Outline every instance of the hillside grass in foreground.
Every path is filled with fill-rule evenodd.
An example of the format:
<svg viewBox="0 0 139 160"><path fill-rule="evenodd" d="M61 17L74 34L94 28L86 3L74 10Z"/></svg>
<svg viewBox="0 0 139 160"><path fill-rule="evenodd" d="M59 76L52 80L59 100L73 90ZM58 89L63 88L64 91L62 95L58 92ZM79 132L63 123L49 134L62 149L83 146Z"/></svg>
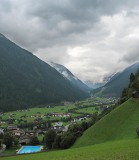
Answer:
<svg viewBox="0 0 139 160"><path fill-rule="evenodd" d="M21 155L17 156L7 157L3 157L0 159L5 160L40 160L38 159L45 160L138 160L139 158L139 140L137 139L133 140L126 140L110 142L84 147L71 149L65 150L55 151L47 152L32 154Z"/></svg>
<svg viewBox="0 0 139 160"><path fill-rule="evenodd" d="M100 120L94 125L84 132L83 136L80 137L76 142L73 147L76 148L76 147L80 147L101 143L108 141L124 139L134 139L137 137L136 132L136 128L139 124L139 100L135 99L129 99L129 100L115 109L110 113Z"/></svg>

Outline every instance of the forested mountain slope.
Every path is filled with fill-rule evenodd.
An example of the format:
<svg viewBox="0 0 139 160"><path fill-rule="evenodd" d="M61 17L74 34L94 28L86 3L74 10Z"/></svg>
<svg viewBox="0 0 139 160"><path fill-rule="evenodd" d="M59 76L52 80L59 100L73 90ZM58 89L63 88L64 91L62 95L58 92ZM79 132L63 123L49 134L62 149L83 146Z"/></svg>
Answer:
<svg viewBox="0 0 139 160"><path fill-rule="evenodd" d="M74 86L66 79L59 73L53 68L46 63L41 60L28 51L21 48L9 40L1 34L0 37L0 111L6 111L24 108L41 104L60 102L66 100L70 101L79 100L87 97L88 95Z"/></svg>

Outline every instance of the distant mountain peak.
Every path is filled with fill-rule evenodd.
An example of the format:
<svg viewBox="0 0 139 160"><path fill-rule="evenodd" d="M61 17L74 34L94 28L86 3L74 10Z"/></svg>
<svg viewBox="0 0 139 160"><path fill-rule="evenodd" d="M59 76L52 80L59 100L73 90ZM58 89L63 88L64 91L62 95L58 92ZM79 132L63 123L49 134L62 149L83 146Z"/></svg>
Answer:
<svg viewBox="0 0 139 160"><path fill-rule="evenodd" d="M71 80L71 75L72 77L72 78L77 79L66 67L60 64L59 64L52 62L47 62L50 66L54 68L66 78L70 80Z"/></svg>
<svg viewBox="0 0 139 160"><path fill-rule="evenodd" d="M0 38L7 38L2 34L0 33Z"/></svg>
<svg viewBox="0 0 139 160"><path fill-rule="evenodd" d="M75 76L64 66L63 65L52 62L47 62L50 66L54 68L62 75L67 79L73 84L77 87L83 90L89 91L90 89L88 86Z"/></svg>

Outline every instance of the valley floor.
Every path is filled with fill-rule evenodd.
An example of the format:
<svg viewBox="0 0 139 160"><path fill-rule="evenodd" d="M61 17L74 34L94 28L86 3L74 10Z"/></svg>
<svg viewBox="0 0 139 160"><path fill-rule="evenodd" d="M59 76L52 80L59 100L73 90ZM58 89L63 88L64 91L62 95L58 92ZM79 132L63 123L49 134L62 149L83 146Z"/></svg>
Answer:
<svg viewBox="0 0 139 160"><path fill-rule="evenodd" d="M9 157L1 157L2 160L39 160L37 159L46 160L88 160L138 160L139 158L139 139L130 139L132 140L113 141L94 145L85 147L70 149L66 150L54 151L40 153L32 154L21 155Z"/></svg>

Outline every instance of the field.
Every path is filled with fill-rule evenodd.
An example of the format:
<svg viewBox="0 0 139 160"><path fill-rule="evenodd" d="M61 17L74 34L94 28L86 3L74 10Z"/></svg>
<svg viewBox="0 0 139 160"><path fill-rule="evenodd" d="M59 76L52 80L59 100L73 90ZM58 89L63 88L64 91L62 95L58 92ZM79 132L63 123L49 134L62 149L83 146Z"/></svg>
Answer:
<svg viewBox="0 0 139 160"><path fill-rule="evenodd" d="M102 111L100 107L98 106L96 107L92 106L90 107L79 109L76 110L78 114L78 111L80 113L84 113L91 114L96 112L101 113L101 111Z"/></svg>
<svg viewBox="0 0 139 160"><path fill-rule="evenodd" d="M139 140L135 139L133 140L132 140L109 142L101 144L94 145L86 147L77 148L59 151L55 151L39 153L26 155L17 156L5 157L1 157L2 160L39 160L37 159L46 160L88 160L138 160L139 158L139 151L138 153L139 145Z"/></svg>
<svg viewBox="0 0 139 160"><path fill-rule="evenodd" d="M9 126L8 125L8 121L11 120L13 124L20 125L20 123L25 123L34 122L37 118L41 118L44 121L53 120L62 121L62 118L57 116L56 117L50 116L52 117L48 117L47 114L54 113L62 113L64 114L69 113L71 114L71 118L75 118L84 116L86 114L92 114L95 112L101 113L102 110L104 105L113 103L111 101L111 100L105 98L101 98L95 97L96 98L92 98L82 101L81 101L71 104L64 106L45 106L37 108L33 108L25 110L21 110L9 112L3 113L4 114L0 116L1 120L0 126L3 127ZM100 107L101 104L101 109ZM10 123L11 125L11 122Z"/></svg>
<svg viewBox="0 0 139 160"><path fill-rule="evenodd" d="M43 119L47 119L44 117L45 114L50 113L56 112L60 113L64 113L68 112L68 110L73 108L74 106L75 105L70 105L68 106L57 106L51 107L51 105L49 109L49 107L47 108L48 107L40 108L34 108L26 110L16 111L5 113L4 114L2 117L3 120L7 119L12 115L14 115L14 118L18 119L23 118L24 114L25 115L28 121L33 121L34 119L33 115L37 115L40 116L38 115L42 116Z"/></svg>

